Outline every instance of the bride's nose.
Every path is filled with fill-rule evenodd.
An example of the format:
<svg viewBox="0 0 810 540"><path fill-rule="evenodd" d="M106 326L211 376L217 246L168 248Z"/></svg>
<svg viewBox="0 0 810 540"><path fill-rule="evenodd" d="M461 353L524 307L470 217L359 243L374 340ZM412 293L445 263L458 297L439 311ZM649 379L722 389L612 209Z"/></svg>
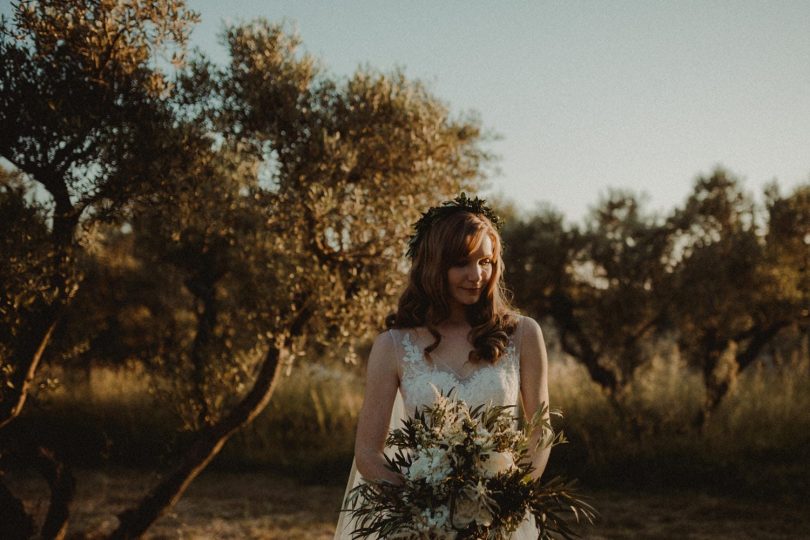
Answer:
<svg viewBox="0 0 810 540"><path fill-rule="evenodd" d="M483 274L483 268L478 264L470 265L471 269L468 273L468 277L470 281L476 284L480 284Z"/></svg>

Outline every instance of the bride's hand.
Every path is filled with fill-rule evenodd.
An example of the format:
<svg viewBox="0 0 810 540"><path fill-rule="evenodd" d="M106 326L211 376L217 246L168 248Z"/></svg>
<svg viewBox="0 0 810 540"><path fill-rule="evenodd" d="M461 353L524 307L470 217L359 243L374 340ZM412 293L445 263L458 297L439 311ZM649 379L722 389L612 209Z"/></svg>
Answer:
<svg viewBox="0 0 810 540"><path fill-rule="evenodd" d="M402 486L405 484L405 480L404 476L400 473L398 473L391 471L391 476L387 478L381 479L380 482L386 484L394 486Z"/></svg>
<svg viewBox="0 0 810 540"><path fill-rule="evenodd" d="M388 478L379 479L376 483L380 485L394 487L400 487L404 486L405 482L403 475L396 473L392 473L392 475Z"/></svg>
<svg viewBox="0 0 810 540"><path fill-rule="evenodd" d="M392 472L392 475L388 478L380 479L369 482L370 484L374 486L375 490L381 493L386 493L390 496L398 497L401 490L405 484L405 479L401 474Z"/></svg>

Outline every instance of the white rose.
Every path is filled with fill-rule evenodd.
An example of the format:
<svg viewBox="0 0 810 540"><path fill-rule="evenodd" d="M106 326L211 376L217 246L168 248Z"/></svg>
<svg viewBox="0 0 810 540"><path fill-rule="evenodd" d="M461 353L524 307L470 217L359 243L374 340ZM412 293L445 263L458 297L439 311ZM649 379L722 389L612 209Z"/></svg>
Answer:
<svg viewBox="0 0 810 540"><path fill-rule="evenodd" d="M485 477L490 478L510 470L515 466L513 457L510 452L490 452L486 454L487 458L479 463L479 469Z"/></svg>

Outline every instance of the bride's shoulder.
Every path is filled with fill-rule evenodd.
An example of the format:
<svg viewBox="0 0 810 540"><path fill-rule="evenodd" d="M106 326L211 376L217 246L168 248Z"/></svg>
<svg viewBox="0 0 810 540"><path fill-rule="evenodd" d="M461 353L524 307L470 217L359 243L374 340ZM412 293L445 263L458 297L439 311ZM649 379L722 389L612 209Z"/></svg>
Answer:
<svg viewBox="0 0 810 540"><path fill-rule="evenodd" d="M390 336L387 338L390 339L397 344L401 345L408 342L420 342L425 336L430 334L427 328L422 326L423 327L392 327L382 332L382 334Z"/></svg>
<svg viewBox="0 0 810 540"><path fill-rule="evenodd" d="M404 347L408 346L410 342L415 342L418 338L418 329L414 328L406 328L389 328L380 332L375 338L372 346L372 350L376 349L387 354L399 351Z"/></svg>
<svg viewBox="0 0 810 540"><path fill-rule="evenodd" d="M399 348L397 342L399 338L394 334L395 330L390 329L379 332L375 337L368 355L368 360L369 368L383 369L386 371L396 371L396 362L392 361L397 357L397 353Z"/></svg>
<svg viewBox="0 0 810 540"><path fill-rule="evenodd" d="M517 312L512 312L511 315L513 321L514 321L511 335L519 338L528 332L536 332L541 331L540 326L534 318Z"/></svg>
<svg viewBox="0 0 810 540"><path fill-rule="evenodd" d="M544 359L546 355L544 338L542 330L539 324L534 318L524 315L519 315L518 326L515 330L519 337L518 342L519 355L522 359L527 358Z"/></svg>
<svg viewBox="0 0 810 540"><path fill-rule="evenodd" d="M518 350L522 353L528 349L533 352L545 346L543 336L543 331L537 321L527 315L516 314L517 322L514 332L512 334L512 340L517 346Z"/></svg>
<svg viewBox="0 0 810 540"><path fill-rule="evenodd" d="M393 329L388 329L380 332L375 336L371 350L371 355L378 354L386 355L386 356L396 348L396 337Z"/></svg>
<svg viewBox="0 0 810 540"><path fill-rule="evenodd" d="M533 318L527 315L516 313L515 315L517 319L517 329L523 332L529 331L530 332L542 332L541 328L538 322Z"/></svg>

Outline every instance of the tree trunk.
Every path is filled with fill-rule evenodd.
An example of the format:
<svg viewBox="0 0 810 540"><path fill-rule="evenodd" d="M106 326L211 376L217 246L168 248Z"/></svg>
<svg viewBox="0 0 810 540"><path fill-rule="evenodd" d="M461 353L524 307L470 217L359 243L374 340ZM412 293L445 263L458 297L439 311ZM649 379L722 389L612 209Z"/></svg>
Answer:
<svg viewBox="0 0 810 540"><path fill-rule="evenodd" d="M59 317L60 305L49 305L28 317L27 324L21 330L20 334L13 347L13 360L14 370L10 378L11 387L4 390L5 398L0 404L0 432L21 413L26 401L28 392L37 370L44 351L49 342Z"/></svg>
<svg viewBox="0 0 810 540"><path fill-rule="evenodd" d="M40 474L48 484L50 491L50 498L47 512L38 537L47 540L63 540L66 534L70 509L75 493L75 480L69 467L65 465L53 450L39 444L36 434L32 433L26 428L16 429L19 425L15 424L13 433L5 432L2 444L2 458L0 462L0 474L13 470L34 470ZM31 517L26 514L20 502L4 486L0 485L0 538L28 538L34 534L35 526ZM25 531L29 531L26 536L21 536ZM12 534L15 529L20 530Z"/></svg>
<svg viewBox="0 0 810 540"><path fill-rule="evenodd" d="M693 421L693 426L702 432L706 429L710 418L714 413L731 387L730 381L726 380L713 380L711 381L705 381L706 389L706 396L702 405L698 411Z"/></svg>
<svg viewBox="0 0 810 540"><path fill-rule="evenodd" d="M715 343L711 345L705 354L706 360L704 364L703 376L707 394L702 407L698 412L693 423L700 431L704 430L712 414L716 411L731 388L733 382L731 377L720 378L715 370L724 354L728 354L728 348L733 347L731 352L736 369L735 376L753 363L759 356L765 346L785 327L790 323L786 321L777 321L764 328L754 328L746 332L747 342L743 348L737 340L730 340L722 347Z"/></svg>
<svg viewBox="0 0 810 540"><path fill-rule="evenodd" d="M556 324L560 337L561 345L564 351L575 358L585 366L591 379L612 395L617 392L620 382L615 372L607 369L599 363L599 355L574 314L573 301L566 295L562 293L554 293L550 300L550 314Z"/></svg>
<svg viewBox="0 0 810 540"><path fill-rule="evenodd" d="M199 405L199 409L196 420L196 428L200 429L209 424L211 415L205 393L206 379L206 358L205 351L209 346L214 335L218 313L216 299L215 282L220 278L216 276L207 280L199 279L195 280L187 279L185 284L203 306L197 308L197 330L192 345L190 354L193 370L191 374L193 382L193 396Z"/></svg>
<svg viewBox="0 0 810 540"><path fill-rule="evenodd" d="M32 537L36 531L32 517L26 512L22 503L1 481L0 484L0 538L11 540L26 540Z"/></svg>
<svg viewBox="0 0 810 540"><path fill-rule="evenodd" d="M736 369L736 343L728 339L717 337L716 329L709 329L701 341L703 354L702 369L703 380L706 394L701 407L693 419L693 426L702 432L708 424L709 419L731 387L732 382L737 372L731 373L727 368L724 374L722 364L732 362Z"/></svg>
<svg viewBox="0 0 810 540"><path fill-rule="evenodd" d="M139 538L163 513L180 499L189 485L219 452L229 437L241 427L249 423L265 408L273 393L278 376L281 372L280 347L273 345L266 355L254 386L241 402L236 405L230 413L215 424L202 430L198 437L186 453L181 464L172 471L139 502L137 506L119 514L119 526L108 538L119 540Z"/></svg>
<svg viewBox="0 0 810 540"><path fill-rule="evenodd" d="M12 345L12 361L14 369L10 382L13 386L5 390L6 397L0 404L0 431L19 415L24 407L28 392L43 355L59 319L76 290L70 290L67 278L75 232L79 216L70 203L66 186L63 193L53 193L56 206L54 213L51 240L54 251L54 265L50 279L51 289L54 293L54 298L50 304L39 306L28 314L17 338Z"/></svg>
<svg viewBox="0 0 810 540"><path fill-rule="evenodd" d="M75 480L70 469L55 456L54 452L41 446L37 451L35 463L36 467L48 483L51 491L51 496L47 514L42 527L41 538L51 540L63 540L67 532L70 506L75 494Z"/></svg>
<svg viewBox="0 0 810 540"><path fill-rule="evenodd" d="M597 355L586 355L580 359L584 364L592 380L598 384L612 395L618 393L620 388L620 384L614 372L605 368L599 363Z"/></svg>
<svg viewBox="0 0 810 540"><path fill-rule="evenodd" d="M754 330L745 348L737 354L736 360L740 371L746 368L756 360L766 345L770 343L777 334L784 328L788 327L790 322L786 320L782 321L776 321L764 328L759 328Z"/></svg>
<svg viewBox="0 0 810 540"><path fill-rule="evenodd" d="M584 365L591 379L611 395L616 394L620 388L620 384L615 372L606 368L599 363L599 355L591 348L585 345L587 342L580 339L575 335L573 336L565 329L560 330L561 344L563 351L573 357L583 365Z"/></svg>

